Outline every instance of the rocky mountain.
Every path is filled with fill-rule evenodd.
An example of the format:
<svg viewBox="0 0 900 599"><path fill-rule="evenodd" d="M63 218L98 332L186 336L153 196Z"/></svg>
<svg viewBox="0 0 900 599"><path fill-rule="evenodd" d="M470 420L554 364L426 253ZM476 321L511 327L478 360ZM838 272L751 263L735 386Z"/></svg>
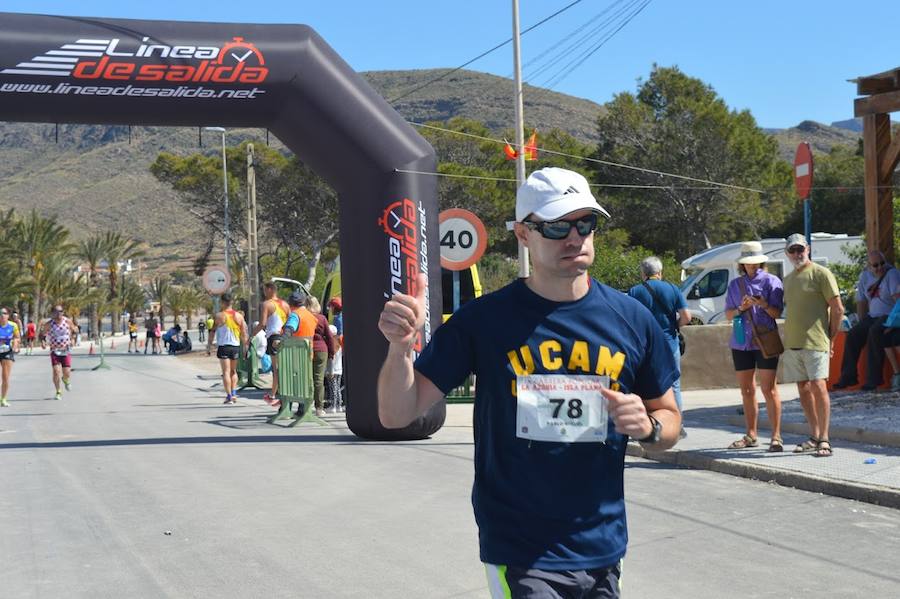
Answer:
<svg viewBox="0 0 900 599"><path fill-rule="evenodd" d="M814 121L803 121L795 127L784 129L766 129L766 132L774 136L778 142L781 156L792 164L797 146L800 142L806 141L810 143L814 155L828 153L834 145L848 145L856 147L861 136L861 132L856 132L846 128L825 125Z"/></svg>
<svg viewBox="0 0 900 599"><path fill-rule="evenodd" d="M185 269L204 246L208 236L174 192L151 177L148 168L161 150L185 155L199 151L214 153L220 151L220 137L207 133L201 149L197 128L64 125L0 123L0 210L14 207L21 213L35 208L44 215L54 214L71 229L76 238L86 236L92 232L111 229L147 243L151 248L147 268ZM471 71L432 70L364 72L375 89L390 101L407 120L415 122L440 121L459 116L482 121L498 136L509 135L514 123L510 79ZM596 120L605 108L593 102L526 85L523 90L526 126L540 130L561 129L586 142L597 142ZM816 152L825 152L835 144L856 144L859 134L848 129L806 121L794 128L769 131L778 139L782 155L790 162L798 141L811 141ZM228 130L227 141L231 145L249 139L266 144L266 131L257 129ZM268 143L281 145L273 135Z"/></svg>

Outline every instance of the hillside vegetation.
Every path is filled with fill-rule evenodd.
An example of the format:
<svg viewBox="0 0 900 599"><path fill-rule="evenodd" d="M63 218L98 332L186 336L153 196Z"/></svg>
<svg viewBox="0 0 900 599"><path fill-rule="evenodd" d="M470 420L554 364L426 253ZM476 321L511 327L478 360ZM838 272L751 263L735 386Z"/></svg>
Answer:
<svg viewBox="0 0 900 599"><path fill-rule="evenodd" d="M199 151L211 155L220 152L220 139L217 134L205 133L201 149L196 128L134 127L75 125L59 125L58 142L53 124L0 123L0 209L16 208L21 214L34 208L42 215L55 216L70 229L76 241L98 231L115 230L147 245L146 268L183 269L202 251L211 235L172 188L150 175L149 167L162 151L185 156ZM458 71L423 89L398 100L394 105L406 119L414 122L443 121L460 117L483 123L492 136L511 136L513 119L510 79L469 71ZM606 108L593 102L525 85L524 93L526 125L544 133L556 128L592 147L600 141L596 120L606 113ZM855 147L860 133L807 121L791 129L766 132L776 137L781 157L791 161L797 141L809 140L816 152L826 152L835 146ZM388 99L400 97L426 82L448 72L448 70L384 71L364 73L375 89ZM248 140L266 144L266 132L257 128L228 131L227 140L230 147ZM273 135L268 141L274 148L284 149Z"/></svg>

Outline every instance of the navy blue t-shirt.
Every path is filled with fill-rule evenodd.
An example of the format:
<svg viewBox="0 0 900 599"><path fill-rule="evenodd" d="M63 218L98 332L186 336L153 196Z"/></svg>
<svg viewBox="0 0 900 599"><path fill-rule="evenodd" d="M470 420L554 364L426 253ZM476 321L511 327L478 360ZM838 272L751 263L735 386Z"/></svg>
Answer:
<svg viewBox="0 0 900 599"><path fill-rule="evenodd" d="M672 283L655 279L651 279L646 281L659 298L659 302L654 301L653 297L643 284L636 285L628 291L628 295L636 299L649 309L669 339L674 339L676 334L673 317L678 318L677 311L688 307L679 289Z"/></svg>
<svg viewBox="0 0 900 599"><path fill-rule="evenodd" d="M646 309L633 299L593 280L586 296L574 302L553 302L533 293L521 279L502 289L466 304L436 331L414 367L447 394L473 371L477 376L474 412L475 474L472 498L480 539L481 560L487 563L556 570L604 567L614 564L626 553L627 537L623 484L626 437L617 433L610 418L606 443L571 443L532 441L516 437L516 384L517 374L576 374L609 375L613 388L649 399L661 396L677 377L674 359L660 328Z"/></svg>

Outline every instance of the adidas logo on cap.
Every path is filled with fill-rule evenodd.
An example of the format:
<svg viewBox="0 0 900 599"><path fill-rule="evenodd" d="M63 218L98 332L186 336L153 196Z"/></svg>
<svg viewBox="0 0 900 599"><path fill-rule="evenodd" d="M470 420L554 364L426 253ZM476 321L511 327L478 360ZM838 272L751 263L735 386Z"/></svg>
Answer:
<svg viewBox="0 0 900 599"><path fill-rule="evenodd" d="M580 192L573 186L569 186L563 193L563 195L576 193Z"/></svg>

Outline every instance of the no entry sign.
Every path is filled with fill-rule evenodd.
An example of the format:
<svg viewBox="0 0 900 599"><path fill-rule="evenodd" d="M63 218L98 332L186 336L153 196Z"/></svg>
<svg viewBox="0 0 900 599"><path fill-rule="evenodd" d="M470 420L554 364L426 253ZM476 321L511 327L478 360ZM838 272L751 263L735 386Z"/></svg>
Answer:
<svg viewBox="0 0 900 599"><path fill-rule="evenodd" d="M793 165L794 165L795 188L800 199L804 200L808 198L813 184L813 157L810 146L808 142L801 142L797 148Z"/></svg>
<svg viewBox="0 0 900 599"><path fill-rule="evenodd" d="M442 211L439 215L439 226L441 267L453 271L459 271L470 267L480 259L486 249L487 241L487 233L482 221L474 214L468 210L455 208Z"/></svg>

